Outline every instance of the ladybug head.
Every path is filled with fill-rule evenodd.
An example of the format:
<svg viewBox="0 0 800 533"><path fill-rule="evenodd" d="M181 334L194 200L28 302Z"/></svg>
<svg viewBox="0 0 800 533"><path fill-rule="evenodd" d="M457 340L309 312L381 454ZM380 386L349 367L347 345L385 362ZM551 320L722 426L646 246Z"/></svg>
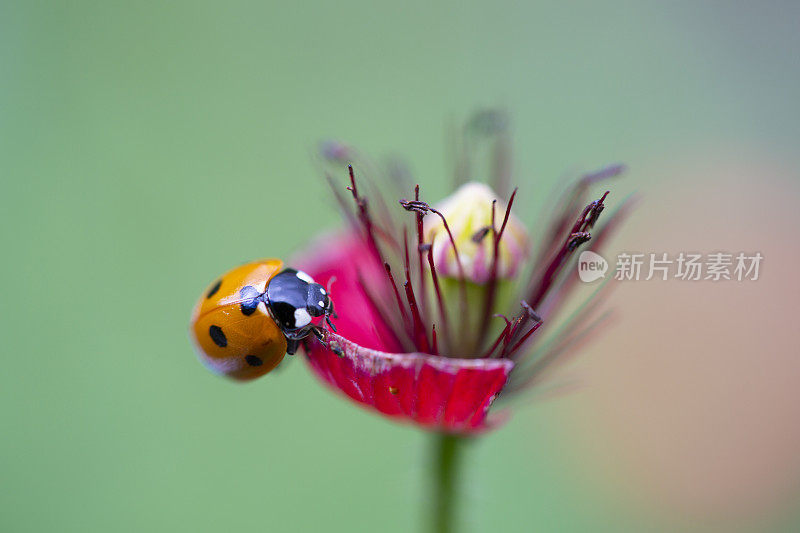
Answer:
<svg viewBox="0 0 800 533"><path fill-rule="evenodd" d="M333 306L333 302L328 293L321 285L315 282L311 282L308 286L308 295L306 308L312 317L316 317L325 316L328 323L332 328L329 318L332 314L335 318L335 312Z"/></svg>

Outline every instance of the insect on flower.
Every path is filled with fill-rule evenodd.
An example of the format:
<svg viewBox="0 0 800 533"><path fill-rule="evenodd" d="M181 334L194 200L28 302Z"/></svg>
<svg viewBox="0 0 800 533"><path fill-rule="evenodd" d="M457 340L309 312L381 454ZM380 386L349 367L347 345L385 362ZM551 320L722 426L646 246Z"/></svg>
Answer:
<svg viewBox="0 0 800 533"><path fill-rule="evenodd" d="M487 414L497 396L511 396L535 384L599 322L589 319L596 309L593 300L541 343L537 332L545 321L557 316L577 281L572 266L578 248L591 240L596 251L623 217L626 209L618 209L592 236L609 192L587 203L584 197L593 183L618 175L624 168L617 164L579 179L563 198L534 255L528 230L512 211L518 190L508 193L509 174L506 122L490 114L478 114L467 126L466 133L494 140L494 186L509 198L506 202L486 184L471 182L470 141L458 161L458 189L440 204L432 205L422 199L419 185L413 186L413 197L393 204L385 199L387 189L408 180L406 168L396 163L379 187L373 181L363 188L350 164L348 193L328 178L349 222L345 229L313 245L313 253L294 261L302 270L289 269L278 259L264 259L235 268L218 279L201 296L193 312L191 332L203 362L214 371L241 381L265 375L302 344L311 367L322 380L365 407L395 419L444 433L474 433L492 426ZM348 146L327 142L319 150L326 162L364 161L363 168L376 168ZM335 292L340 318L334 311L331 289Z"/></svg>
<svg viewBox="0 0 800 533"><path fill-rule="evenodd" d="M313 255L297 260L304 270L324 284L332 284L341 316L336 323L339 331L304 340L309 365L324 382L370 410L435 431L472 434L493 426L493 420L487 417L491 405L500 394L507 398L535 384L599 322L590 319L596 310L596 300L583 308L541 343L537 332L544 322L558 315L577 280L572 266L577 249L591 240L595 251L604 243L627 211L621 207L601 226L596 226L610 192L588 202L584 199L592 184L623 172L621 164L581 177L560 201L547 230L541 233L538 253L533 254L528 232L512 211L519 190L510 193L506 202L487 185L462 179L457 190L437 206L422 200L419 184L412 188L413 197L393 204L385 199L385 190L404 181L402 175L391 175L385 181L362 183L350 165L347 191L328 176L349 223L346 229L315 244ZM495 187L505 191L509 179L503 123L475 120L467 126L473 134L495 137ZM322 155L335 164L362 159L353 149L330 142L323 146ZM472 171L467 164L459 166L458 177L468 177ZM368 162L358 168L376 168Z"/></svg>
<svg viewBox="0 0 800 533"><path fill-rule="evenodd" d="M192 314L191 333L201 359L211 370L239 380L249 380L266 374L278 365L286 353L294 354L301 340L311 334L323 338L322 329L313 320L323 316L333 330L330 316L335 316L332 299L325 289L304 272L284 267L283 262L276 259L264 259L240 266L222 275L201 295Z"/></svg>

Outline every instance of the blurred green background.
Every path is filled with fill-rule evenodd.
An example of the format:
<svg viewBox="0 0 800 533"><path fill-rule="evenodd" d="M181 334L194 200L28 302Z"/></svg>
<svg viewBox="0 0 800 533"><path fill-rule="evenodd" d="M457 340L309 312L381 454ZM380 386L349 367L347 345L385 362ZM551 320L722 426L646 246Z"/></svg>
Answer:
<svg viewBox="0 0 800 533"><path fill-rule="evenodd" d="M318 139L340 138L372 154L403 153L433 200L446 192L450 165L443 136L448 120L483 106L503 105L514 117L515 181L529 185L529 205L540 205L563 172L625 160L632 170L616 187L625 192L670 184L667 169L683 161L754 160L792 169L798 166L800 10L796 2L401 2L305 2L0 2L0 196L4 292L2 307L3 368L0 381L0 531L412 531L420 525L425 498L427 436L363 412L320 386L299 358L268 377L242 387L209 374L197 361L187 338L188 314L200 289L229 266L262 255L286 257L340 218L309 157ZM580 400L520 405L508 426L471 447L466 477L463 523L468 531L611 531L735 529L743 523L724 512L685 514L658 496L629 497L644 490L619 466L607 480L590 472L586 457L622 465L625 457L602 455L580 430ZM759 508L744 522L755 530L798 530L800 507L784 503ZM778 186L793 190L797 176L778 172ZM787 502L800 496L797 479L782 493ZM744 176L758 187L761 174Z"/></svg>

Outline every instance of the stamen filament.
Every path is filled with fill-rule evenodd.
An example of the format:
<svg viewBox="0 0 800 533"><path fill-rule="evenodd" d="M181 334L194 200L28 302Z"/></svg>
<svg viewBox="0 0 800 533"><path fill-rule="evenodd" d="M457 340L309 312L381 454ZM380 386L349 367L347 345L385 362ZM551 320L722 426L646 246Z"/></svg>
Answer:
<svg viewBox="0 0 800 533"><path fill-rule="evenodd" d="M492 228L494 240L493 245L493 252L489 278L485 294L484 307L483 315L480 321L480 328L476 340L476 346L482 346L489 327L489 318L495 304L498 279L499 261L499 245L509 219L512 207L518 188L515 188L510 197L505 212L503 222L499 231L495 231L495 208L496 200L492 204Z"/></svg>
<svg viewBox="0 0 800 533"><path fill-rule="evenodd" d="M442 332L444 336L447 348L451 348L452 346L450 335L450 325L447 311L440 286L433 255L431 249L429 249L427 254L429 267L433 285L436 296L441 324Z"/></svg>
<svg viewBox="0 0 800 533"><path fill-rule="evenodd" d="M358 209L358 219L364 227L368 242L371 249L380 256L382 262L382 255L377 243L376 235L380 237L394 249L399 251L399 244L395 238L388 232L374 223L368 208L367 199L359 194L352 165L348 165L349 176L351 185L346 188L351 192Z"/></svg>
<svg viewBox="0 0 800 533"><path fill-rule="evenodd" d="M381 319L387 327L398 347L406 347L410 344L407 342L403 342L403 338L410 339L408 332L396 330L396 321L391 321L389 315L378 302L379 301L372 292L368 289L368 285L359 272L358 274L359 284L368 302L374 311Z"/></svg>
<svg viewBox="0 0 800 533"><path fill-rule="evenodd" d="M404 322L408 327L408 315L404 305L391 270L391 268L388 262L384 262L384 269L388 277L395 296L396 302Z"/></svg>
<svg viewBox="0 0 800 533"><path fill-rule="evenodd" d="M430 348L425 327L420 315L419 309L414 294L413 288L410 281L403 282L414 325L414 339L418 350L424 353L428 352Z"/></svg>
<svg viewBox="0 0 800 533"><path fill-rule="evenodd" d="M580 207L581 200L589 187L597 182L617 176L625 170L625 166L621 164L615 164L584 175L576 181L557 204L555 211L557 216L546 233L551 237L541 245L534 264L540 264L553 254L558 247L562 237L568 229L571 217Z"/></svg>
<svg viewBox="0 0 800 533"><path fill-rule="evenodd" d="M532 285L533 288L528 299L532 307L538 307L544 297L547 293L562 270L566 260L579 245L589 240L592 236L586 230L597 220L598 212L604 208L603 202L609 193L607 192L598 200L590 203L585 207L573 226L572 230L558 252L553 258L544 271L540 279Z"/></svg>
<svg viewBox="0 0 800 533"><path fill-rule="evenodd" d="M423 221L424 213L417 211L416 216L417 244L419 284L420 290L420 301L423 313L427 314L429 310L428 307L426 285L426 276L424 276L424 252L423 248L424 244L424 228ZM418 183L415 187L415 200L419 202L420 192L420 187Z"/></svg>
<svg viewBox="0 0 800 533"><path fill-rule="evenodd" d="M512 356L525 342L542 324L543 322L540 321L535 323L513 346L507 353L508 356Z"/></svg>
<svg viewBox="0 0 800 533"><path fill-rule="evenodd" d="M408 241L408 234L404 227L404 249L405 253L404 258L405 273L406 279L404 283L404 287L412 319L413 325L414 340L417 345L418 350L427 353L430 348L425 325L418 306L410 276L410 271Z"/></svg>
<svg viewBox="0 0 800 533"><path fill-rule="evenodd" d="M485 354L484 357L487 358L492 357L492 355L499 345L502 340L508 335L511 325L510 321L506 317L502 315L494 315L495 317L499 317L505 319L506 325L492 345Z"/></svg>
<svg viewBox="0 0 800 533"><path fill-rule="evenodd" d="M454 237L443 214L430 206L429 208L432 212L439 216L448 235L451 244L453 248L454 254L459 272L459 277L458 281L460 298L460 303L462 311L460 314L460 322L459 329L466 332L468 321L468 302L466 280L465 272L457 247ZM455 348L451 346L451 349Z"/></svg>

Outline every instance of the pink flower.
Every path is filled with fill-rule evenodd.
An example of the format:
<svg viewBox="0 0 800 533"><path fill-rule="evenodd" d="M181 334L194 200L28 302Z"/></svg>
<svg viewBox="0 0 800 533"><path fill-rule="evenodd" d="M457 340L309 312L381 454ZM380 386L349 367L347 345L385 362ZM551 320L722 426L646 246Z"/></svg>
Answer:
<svg viewBox="0 0 800 533"><path fill-rule="evenodd" d="M309 342L307 351L309 364L319 377L357 402L390 417L400 420L411 420L428 428L467 432L482 428L490 404L506 383L514 363L508 359L455 359L417 351L406 351L394 331L367 296L370 287L381 289L386 273L378 268L368 247L354 234L344 234L327 239L324 246L314 248L314 259L301 263L302 268L323 285L331 283L339 317L336 321L337 333L328 332L328 347L319 342Z"/></svg>
<svg viewBox="0 0 800 533"><path fill-rule="evenodd" d="M422 201L418 184L412 200L388 201L382 193L397 179L371 184L369 197L365 186L350 169L349 204L343 190L334 189L349 218L347 228L319 240L304 257L294 262L323 286L328 284L339 316L324 342L310 338L305 343L308 362L319 378L360 405L395 420L414 423L426 429L449 433L475 433L496 425L499 417L490 410L497 396L510 397L539 383L547 370L569 353L597 322L589 319L598 306L591 304L552 331L546 343L540 342L539 327L557 315L576 282L574 267L577 249L592 239L592 249L598 249L624 215L621 208L591 235L605 204L608 190L594 201L585 201L590 185L620 173L624 168L619 164L580 178L563 198L548 224L536 223L541 248L533 255L527 230L511 211L518 194L516 189L504 200L485 184L466 183L437 207ZM328 161L353 161L353 150L331 142L322 147ZM502 180L495 180L495 186L504 189Z"/></svg>

